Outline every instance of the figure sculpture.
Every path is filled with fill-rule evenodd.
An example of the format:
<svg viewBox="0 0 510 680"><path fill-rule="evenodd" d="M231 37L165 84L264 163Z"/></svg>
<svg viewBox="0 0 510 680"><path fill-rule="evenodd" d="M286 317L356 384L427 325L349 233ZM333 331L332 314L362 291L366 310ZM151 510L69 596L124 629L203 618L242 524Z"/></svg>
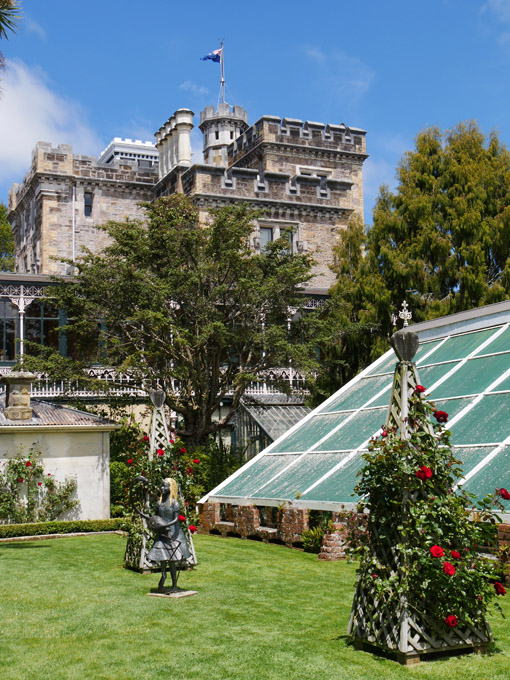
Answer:
<svg viewBox="0 0 510 680"><path fill-rule="evenodd" d="M154 528L156 532L154 543L148 555L150 561L160 564L162 575L158 585L158 592L163 593L170 592L179 592L177 585L177 566L183 566L191 557L189 547L179 522L180 506L178 499L178 485L174 479L167 478L162 481L160 499L155 508L155 514L149 521L149 528ZM167 569L169 567L172 581L171 590L165 589L164 585L167 577ZM155 520L156 516L160 521Z"/></svg>

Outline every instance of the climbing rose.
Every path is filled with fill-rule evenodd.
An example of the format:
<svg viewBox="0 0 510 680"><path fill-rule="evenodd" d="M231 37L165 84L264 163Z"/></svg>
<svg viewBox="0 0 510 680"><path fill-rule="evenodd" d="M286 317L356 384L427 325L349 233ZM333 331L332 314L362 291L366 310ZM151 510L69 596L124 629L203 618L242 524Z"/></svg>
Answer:
<svg viewBox="0 0 510 680"><path fill-rule="evenodd" d="M448 414L446 412L442 411L436 411L432 414L436 419L438 423L446 423L448 418Z"/></svg>
<svg viewBox="0 0 510 680"><path fill-rule="evenodd" d="M51 476L51 473L48 473L48 476Z"/></svg>
<svg viewBox="0 0 510 680"><path fill-rule="evenodd" d="M31 467L32 465L30 461L27 461L26 463L26 467Z"/></svg>
<svg viewBox="0 0 510 680"><path fill-rule="evenodd" d="M163 456L164 454L164 450L162 449L157 449L156 453L157 453L158 456Z"/></svg>
<svg viewBox="0 0 510 680"><path fill-rule="evenodd" d="M193 469L189 466L187 466L186 471L186 472L188 475L192 475L193 473Z"/></svg>
<svg viewBox="0 0 510 680"><path fill-rule="evenodd" d="M181 448L178 450L180 451L178 452L183 454L187 452L186 448Z"/></svg>
<svg viewBox="0 0 510 680"><path fill-rule="evenodd" d="M175 443L175 440L174 439L170 439L170 443L173 444Z"/></svg>
<svg viewBox="0 0 510 680"><path fill-rule="evenodd" d="M24 481L23 478L19 478L19 483L22 483Z"/></svg>
<svg viewBox="0 0 510 680"><path fill-rule="evenodd" d="M456 571L456 569L454 565L447 561L445 561L443 565L443 569L444 573L450 576L454 575Z"/></svg>
<svg viewBox="0 0 510 680"><path fill-rule="evenodd" d="M382 430L381 435L384 439L386 437L388 433L386 429L383 426Z"/></svg>
<svg viewBox="0 0 510 680"><path fill-rule="evenodd" d="M423 393L427 390L426 389L425 387L421 385L417 385L415 388L415 392L422 393Z"/></svg>
<svg viewBox="0 0 510 680"><path fill-rule="evenodd" d="M504 595L506 594L506 590L503 585L499 582L495 582L494 585L495 590L497 595Z"/></svg>
<svg viewBox="0 0 510 680"><path fill-rule="evenodd" d="M145 441L149 441L149 437L148 436L144 436L143 439Z"/></svg>
<svg viewBox="0 0 510 680"><path fill-rule="evenodd" d="M422 465L416 473L416 475L419 479L423 481L432 477L432 472L430 468Z"/></svg>
<svg viewBox="0 0 510 680"><path fill-rule="evenodd" d="M458 621L457 617L453 614L448 616L444 619L446 624L448 627L453 628L457 625Z"/></svg>
<svg viewBox="0 0 510 680"><path fill-rule="evenodd" d="M375 579L379 578L378 577L378 574L374 573L373 575L372 573L372 577Z"/></svg>
<svg viewBox="0 0 510 680"><path fill-rule="evenodd" d="M42 482L38 482L38 486L41 486L42 484Z"/></svg>
<svg viewBox="0 0 510 680"><path fill-rule="evenodd" d="M189 530L191 533L195 533L197 531L197 527L194 525L189 525Z"/></svg>
<svg viewBox="0 0 510 680"><path fill-rule="evenodd" d="M185 521L186 519L184 515L180 514L178 516L179 521Z"/></svg>
<svg viewBox="0 0 510 680"><path fill-rule="evenodd" d="M443 556L444 555L444 551L441 547L437 545L433 545L430 549L430 554L431 552L432 557L438 558Z"/></svg>
<svg viewBox="0 0 510 680"><path fill-rule="evenodd" d="M457 559L461 559L461 556L459 552L454 550L452 550L451 553L451 557Z"/></svg>
<svg viewBox="0 0 510 680"><path fill-rule="evenodd" d="M503 488L499 489L499 495L505 500L510 500L510 493L507 489Z"/></svg>
<svg viewBox="0 0 510 680"><path fill-rule="evenodd" d="M193 459L193 464L198 464L200 463L199 459Z"/></svg>
<svg viewBox="0 0 510 680"><path fill-rule="evenodd" d="M127 463L130 464L134 461L132 460L134 459L130 458L128 460L127 458Z"/></svg>

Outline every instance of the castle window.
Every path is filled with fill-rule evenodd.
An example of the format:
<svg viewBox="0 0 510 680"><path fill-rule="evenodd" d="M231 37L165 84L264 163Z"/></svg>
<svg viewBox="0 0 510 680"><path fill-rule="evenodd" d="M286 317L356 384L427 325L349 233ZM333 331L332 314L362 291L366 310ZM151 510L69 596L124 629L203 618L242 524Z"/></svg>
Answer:
<svg viewBox="0 0 510 680"><path fill-rule="evenodd" d="M268 227L260 227L260 249L262 253L266 249L268 244L273 240L273 229Z"/></svg>
<svg viewBox="0 0 510 680"><path fill-rule="evenodd" d="M234 137L234 132L232 131L230 131L230 139L233 139Z"/></svg>
<svg viewBox="0 0 510 680"><path fill-rule="evenodd" d="M216 131L215 134L215 139L218 140L219 138L219 131Z"/></svg>
<svg viewBox="0 0 510 680"><path fill-rule="evenodd" d="M84 214L87 218L88 217L92 215L92 211L93 195L91 192L85 192L84 195Z"/></svg>

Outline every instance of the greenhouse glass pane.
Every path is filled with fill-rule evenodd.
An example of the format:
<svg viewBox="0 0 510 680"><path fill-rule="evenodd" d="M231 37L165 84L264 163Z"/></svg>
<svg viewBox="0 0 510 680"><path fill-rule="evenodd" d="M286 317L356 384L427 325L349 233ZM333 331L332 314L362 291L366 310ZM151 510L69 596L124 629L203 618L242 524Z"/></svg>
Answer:
<svg viewBox="0 0 510 680"><path fill-rule="evenodd" d="M340 468L308 493L302 496L301 500L338 502L343 503L351 503L359 501L359 497L353 495L353 490L358 481L358 472L363 466L365 462L361 456L363 452L359 452L345 465Z"/></svg>
<svg viewBox="0 0 510 680"><path fill-rule="evenodd" d="M380 429L385 424L387 413L386 409L380 408L378 409L368 409L360 411L353 416L347 423L327 439L315 450L320 451L333 451L355 449L366 441Z"/></svg>
<svg viewBox="0 0 510 680"><path fill-rule="evenodd" d="M393 383L393 375L391 381L388 385L387 389L375 400L371 402L370 407L382 406L389 407L389 403L391 394L391 390Z"/></svg>
<svg viewBox="0 0 510 680"><path fill-rule="evenodd" d="M498 352L510 351L510 328L507 328L492 342L485 348L479 352L482 354L490 354Z"/></svg>
<svg viewBox="0 0 510 680"><path fill-rule="evenodd" d="M419 348L414 358L415 363L417 363L424 357L433 349L443 342L443 338L437 340L429 342L420 343ZM433 352L430 357L425 360L427 364L435 361L434 357L436 352Z"/></svg>
<svg viewBox="0 0 510 680"><path fill-rule="evenodd" d="M454 396L472 394L479 394L483 392L499 377L510 368L510 353L508 354L499 354L476 359L470 359L463 365L443 383L431 392L432 398Z"/></svg>
<svg viewBox="0 0 510 680"><path fill-rule="evenodd" d="M373 368L369 371L368 375L372 375L386 373L390 372L393 373L395 366L397 362L397 358L393 350L390 356L383 362L377 367Z"/></svg>
<svg viewBox="0 0 510 680"><path fill-rule="evenodd" d="M451 449L455 458L461 461L461 466L464 475L468 474L472 469L492 451L495 447L489 446L483 447L455 448Z"/></svg>
<svg viewBox="0 0 510 680"><path fill-rule="evenodd" d="M280 471L297 459L298 455L285 455L279 456L265 455L248 467L237 477L231 481L217 493L218 496L226 496L245 497L250 496L262 485L271 479Z"/></svg>
<svg viewBox="0 0 510 680"><path fill-rule="evenodd" d="M271 481L262 488L257 491L256 496L262 498L294 499L301 496L304 491L341 461L348 454L344 453L340 454L308 453L288 470L277 478Z"/></svg>
<svg viewBox="0 0 510 680"><path fill-rule="evenodd" d="M492 391L501 391L510 390L510 376L506 378L495 387Z"/></svg>
<svg viewBox="0 0 510 680"><path fill-rule="evenodd" d="M430 357L430 361L434 363L444 361L457 360L465 358L487 339L497 331L494 328L451 337Z"/></svg>
<svg viewBox="0 0 510 680"><path fill-rule="evenodd" d="M450 419L469 405L474 399L474 397L470 398L464 397L462 398L449 399L441 400L434 400L434 403L436 410L442 410L448 413ZM459 442L453 441L454 436L452 436L452 443L456 444Z"/></svg>
<svg viewBox="0 0 510 680"><path fill-rule="evenodd" d="M508 416L510 409L510 394L505 394L485 395L481 401L462 418L452 426L452 440L456 445L483 443L500 443L510 435L510 420Z"/></svg>
<svg viewBox="0 0 510 680"><path fill-rule="evenodd" d="M495 489L502 487L510 489L510 447L504 447L500 453L499 453L464 484L462 488L480 498L489 493L494 493ZM502 501L506 509L506 513L510 511L510 502L506 501Z"/></svg>
<svg viewBox="0 0 510 680"><path fill-rule="evenodd" d="M335 427L344 421L350 414L342 413L344 414L324 415L316 415L307 421L296 431L280 442L271 452L302 452L307 450Z"/></svg>
<svg viewBox="0 0 510 680"><path fill-rule="evenodd" d="M362 378L349 389L340 395L334 401L329 403L323 410L330 412L345 410L356 410L362 406L386 385L391 385L392 381L392 376L381 376L377 377Z"/></svg>
<svg viewBox="0 0 510 680"><path fill-rule="evenodd" d="M420 383L428 389L430 387L436 382L459 364L459 362L454 362L432 366L418 367L418 374Z"/></svg>

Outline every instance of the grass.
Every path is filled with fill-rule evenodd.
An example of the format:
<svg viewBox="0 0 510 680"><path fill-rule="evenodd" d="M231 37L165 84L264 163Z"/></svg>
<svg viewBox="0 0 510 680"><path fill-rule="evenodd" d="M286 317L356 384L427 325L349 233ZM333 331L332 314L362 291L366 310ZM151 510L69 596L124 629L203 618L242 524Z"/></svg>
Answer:
<svg viewBox="0 0 510 680"><path fill-rule="evenodd" d="M183 573L179 585L200 591L197 596L179 600L145 597L157 583L158 575L142 575L122 569L125 539L115 534L0 544L0 679L7 680L150 680L154 679L183 680L378 680L406 678L448 680L507 680L510 676L510 624L497 613L490 619L497 642L487 655L466 655L426 662L407 669L387 659L353 649L346 634L355 577L355 566L344 562L320 563L315 556L273 545L211 536L197 536L196 542L199 564L193 572ZM501 603L510 614L510 601Z"/></svg>

